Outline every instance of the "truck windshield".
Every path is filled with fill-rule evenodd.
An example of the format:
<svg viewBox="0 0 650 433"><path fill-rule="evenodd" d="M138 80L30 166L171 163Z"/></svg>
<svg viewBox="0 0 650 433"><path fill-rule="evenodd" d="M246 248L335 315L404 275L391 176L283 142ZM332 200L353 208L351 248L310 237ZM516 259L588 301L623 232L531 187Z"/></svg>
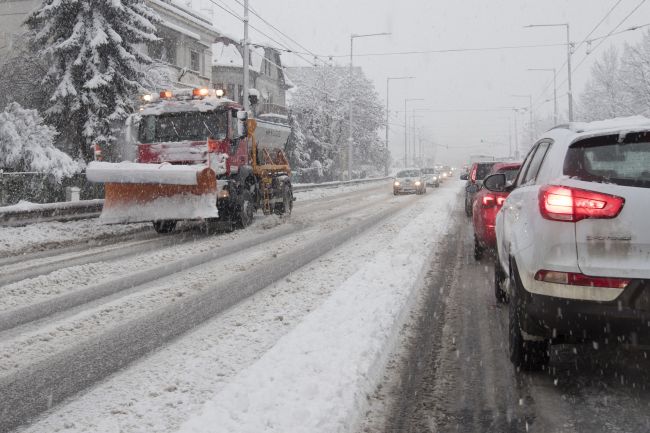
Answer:
<svg viewBox="0 0 650 433"><path fill-rule="evenodd" d="M170 142L200 140L206 140L208 136L217 139L222 139L226 137L227 131L227 112L216 112L184 112L144 116L140 125L138 139L142 143Z"/></svg>

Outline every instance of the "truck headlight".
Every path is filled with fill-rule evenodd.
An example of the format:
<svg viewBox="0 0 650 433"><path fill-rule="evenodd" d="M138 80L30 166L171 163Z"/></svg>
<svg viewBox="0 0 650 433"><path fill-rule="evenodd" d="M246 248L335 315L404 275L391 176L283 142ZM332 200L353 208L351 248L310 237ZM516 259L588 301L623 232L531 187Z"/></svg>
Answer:
<svg viewBox="0 0 650 433"><path fill-rule="evenodd" d="M421 185L421 182L419 181L415 181L415 185L417 186Z"/></svg>
<svg viewBox="0 0 650 433"><path fill-rule="evenodd" d="M394 186L398 187L399 185L400 187L400 183L399 181L395 181L394 184Z"/></svg>

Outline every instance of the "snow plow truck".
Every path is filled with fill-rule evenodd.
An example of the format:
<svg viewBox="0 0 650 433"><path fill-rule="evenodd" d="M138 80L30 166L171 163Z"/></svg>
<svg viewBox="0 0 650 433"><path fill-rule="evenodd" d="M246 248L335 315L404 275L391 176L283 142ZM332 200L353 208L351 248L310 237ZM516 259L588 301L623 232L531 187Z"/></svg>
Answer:
<svg viewBox="0 0 650 433"><path fill-rule="evenodd" d="M171 233L180 220L201 220L209 222L225 222L237 227L246 227L252 222L254 213L260 208L265 214L290 214L293 206L293 195L290 166L284 152L290 130L288 126L280 123L251 119L241 105L224 97L221 90L198 88L172 92L168 91L143 96L143 106L126 122L135 125L136 161L112 163L95 160L86 169L87 180L105 184L105 199L100 221L109 224L151 222L158 233Z"/></svg>

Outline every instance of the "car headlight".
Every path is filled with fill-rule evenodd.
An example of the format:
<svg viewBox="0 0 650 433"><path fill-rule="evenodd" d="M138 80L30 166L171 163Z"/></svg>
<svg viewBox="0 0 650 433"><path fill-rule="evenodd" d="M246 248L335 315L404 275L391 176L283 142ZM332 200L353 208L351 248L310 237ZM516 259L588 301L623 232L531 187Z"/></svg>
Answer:
<svg viewBox="0 0 650 433"><path fill-rule="evenodd" d="M415 181L415 185L418 186L422 183L419 181Z"/></svg>
<svg viewBox="0 0 650 433"><path fill-rule="evenodd" d="M400 186L400 182L399 181L395 181L394 184L394 186Z"/></svg>
<svg viewBox="0 0 650 433"><path fill-rule="evenodd" d="M437 178L435 175L432 179L434 180L432 181L436 181L437 179Z"/></svg>

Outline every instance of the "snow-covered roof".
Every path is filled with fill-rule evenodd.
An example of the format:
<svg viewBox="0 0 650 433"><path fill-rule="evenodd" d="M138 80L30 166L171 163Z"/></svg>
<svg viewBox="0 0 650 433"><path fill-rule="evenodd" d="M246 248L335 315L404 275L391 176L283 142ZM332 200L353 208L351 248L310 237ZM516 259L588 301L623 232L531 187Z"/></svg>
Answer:
<svg viewBox="0 0 650 433"><path fill-rule="evenodd" d="M173 30L197 40L201 39L199 34L195 33L184 27L174 24L169 21L163 21L161 25L170 29Z"/></svg>
<svg viewBox="0 0 650 433"><path fill-rule="evenodd" d="M257 72L261 72L261 68L262 62L265 57L265 49L262 47L251 47L251 56L250 63L253 70Z"/></svg>
<svg viewBox="0 0 650 433"><path fill-rule="evenodd" d="M628 117L621 117L599 121L587 122L574 122L569 124L570 129L576 132L582 133L597 132L597 131L612 130L639 129L650 128L650 119L643 116L632 116Z"/></svg>
<svg viewBox="0 0 650 433"><path fill-rule="evenodd" d="M197 111L202 112L210 111L235 102L226 98L206 97L202 99L174 100L162 100L150 103L142 107L142 109L138 114L145 115L158 115L166 113Z"/></svg>
<svg viewBox="0 0 650 433"><path fill-rule="evenodd" d="M170 2L159 0L146 0L150 3L166 10L181 17L197 26L209 31L219 34L221 33L209 20L200 16L200 13L189 8L174 0ZM163 19L164 26L169 22Z"/></svg>
<svg viewBox="0 0 650 433"><path fill-rule="evenodd" d="M233 44L224 44L223 42L219 42L212 45L212 64L215 66L222 66L243 67L243 58L237 47Z"/></svg>

